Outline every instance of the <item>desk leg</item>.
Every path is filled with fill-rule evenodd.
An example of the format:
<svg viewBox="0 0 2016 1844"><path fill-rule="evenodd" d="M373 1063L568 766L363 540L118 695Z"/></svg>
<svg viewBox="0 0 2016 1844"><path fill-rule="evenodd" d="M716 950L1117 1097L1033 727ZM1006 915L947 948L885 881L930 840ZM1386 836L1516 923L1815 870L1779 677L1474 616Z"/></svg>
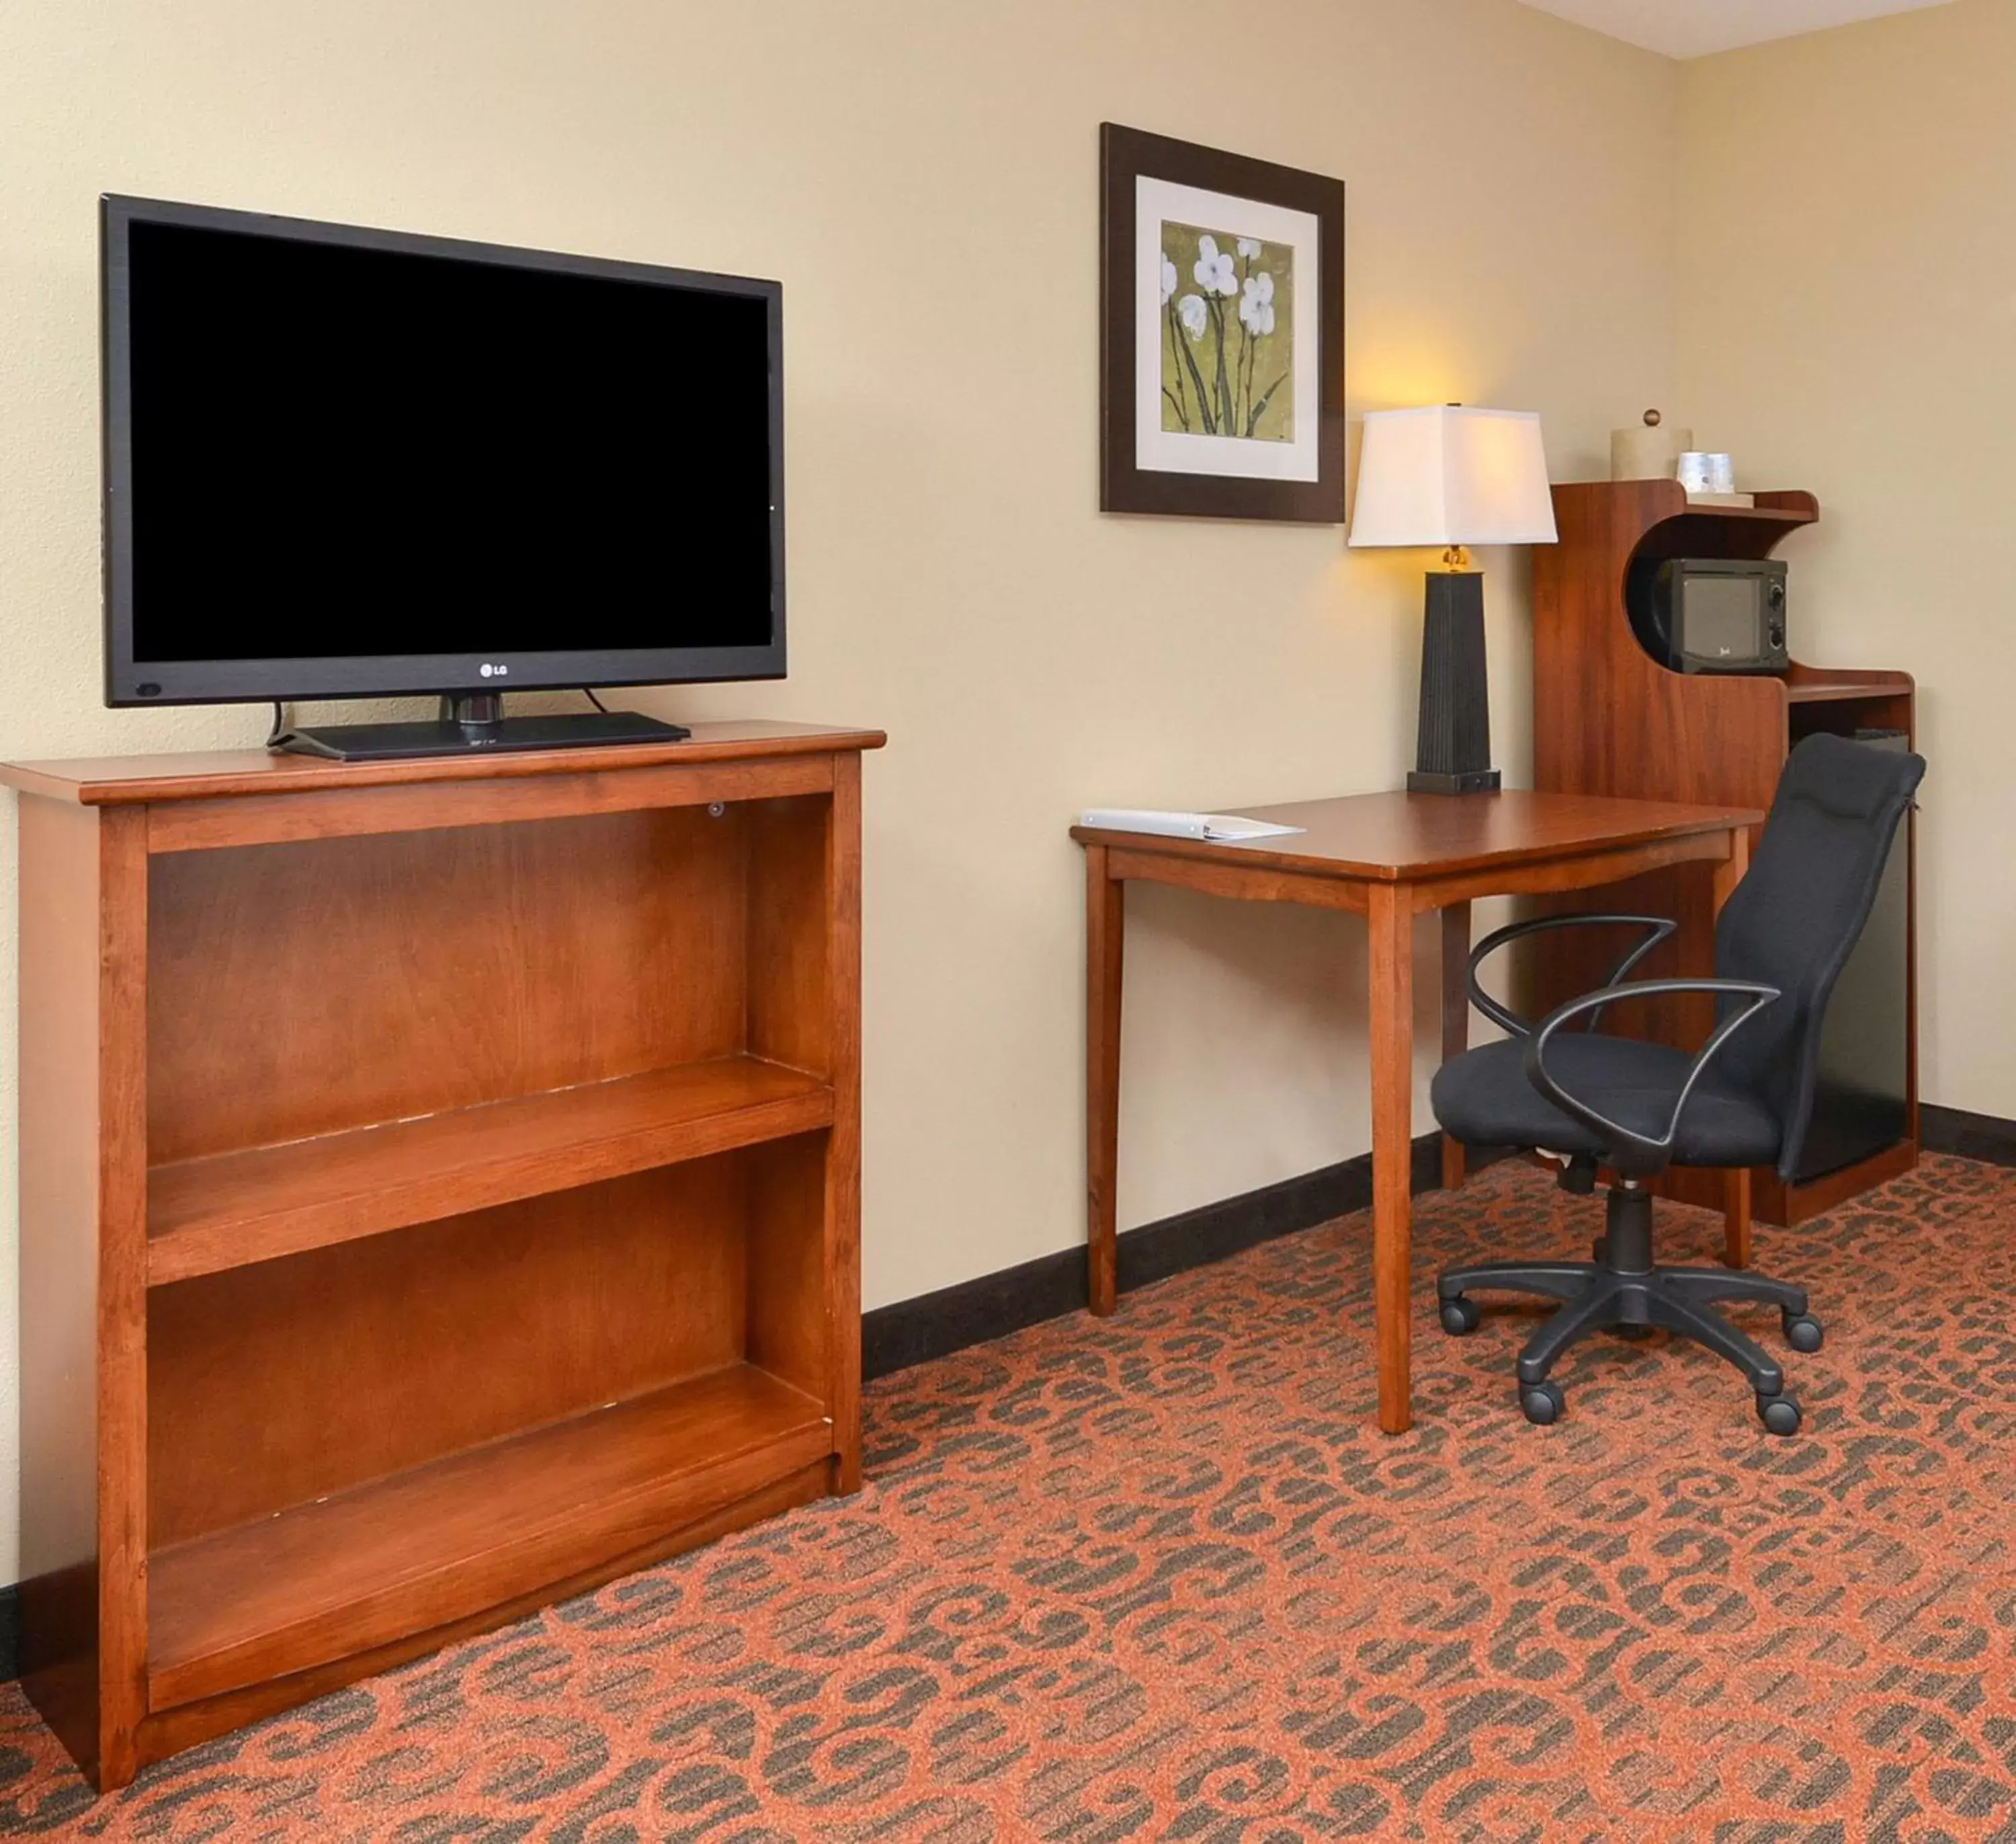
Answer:
<svg viewBox="0 0 2016 1844"><path fill-rule="evenodd" d="M1732 1169L1725 1173L1725 1262L1732 1269L1747 1269L1751 1262L1752 1187L1750 1169ZM1716 916L1748 870L1751 837L1748 828L1737 828L1732 833L1730 855L1715 868L1713 889L1713 906Z"/></svg>
<svg viewBox="0 0 2016 1844"><path fill-rule="evenodd" d="M1388 1434L1404 1433L1410 1425L1410 1305L1412 1017L1412 939L1410 893L1404 886L1373 883L1368 891L1372 1101L1373 1256L1380 1427Z"/></svg>
<svg viewBox="0 0 2016 1844"><path fill-rule="evenodd" d="M1471 944L1471 905L1467 902L1449 904L1441 912L1442 1061L1445 1063L1463 1053L1467 1047L1468 998L1465 978ZM1445 1133L1442 1139L1442 1184L1445 1190L1460 1189L1467 1176L1466 1152L1463 1144Z"/></svg>
<svg viewBox="0 0 2016 1844"><path fill-rule="evenodd" d="M1110 877L1107 848L1094 845L1085 848L1087 964L1087 1173L1089 1216L1089 1306L1096 1316L1111 1315L1117 1302L1117 1185L1120 1049L1124 934L1124 882Z"/></svg>

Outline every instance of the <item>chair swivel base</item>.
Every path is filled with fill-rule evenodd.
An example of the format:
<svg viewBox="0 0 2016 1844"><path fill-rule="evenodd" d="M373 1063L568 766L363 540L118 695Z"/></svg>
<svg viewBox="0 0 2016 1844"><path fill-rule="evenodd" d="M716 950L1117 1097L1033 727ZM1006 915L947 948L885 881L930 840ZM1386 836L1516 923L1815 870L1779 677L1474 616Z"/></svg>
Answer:
<svg viewBox="0 0 2016 1844"><path fill-rule="evenodd" d="M1643 1186L1622 1183L1611 1190L1605 1230L1595 1262L1491 1262L1446 1269L1437 1278L1441 1320L1445 1331L1457 1336L1476 1329L1480 1316L1469 1290L1502 1290L1559 1299L1565 1303L1530 1338L1517 1362L1520 1401L1528 1421L1543 1424L1556 1421L1564 1409L1564 1392L1548 1378L1550 1369L1569 1346L1593 1333L1615 1328L1630 1336L1661 1328L1703 1345L1745 1373L1755 1392L1759 1417L1768 1432L1786 1436L1798 1432L1799 1406L1784 1392L1784 1373L1763 1349L1712 1308L1719 1302L1758 1302L1777 1305L1788 1343L1802 1352L1820 1349L1823 1334L1802 1288L1755 1274L1715 1267L1655 1267L1651 1259L1651 1197Z"/></svg>

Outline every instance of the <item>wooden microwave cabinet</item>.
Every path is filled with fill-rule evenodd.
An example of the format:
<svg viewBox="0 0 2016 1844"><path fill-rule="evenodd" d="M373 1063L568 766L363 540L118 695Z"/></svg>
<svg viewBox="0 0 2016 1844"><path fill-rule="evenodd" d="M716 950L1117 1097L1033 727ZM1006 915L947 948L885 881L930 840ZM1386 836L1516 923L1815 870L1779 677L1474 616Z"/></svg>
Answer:
<svg viewBox="0 0 2016 1844"><path fill-rule="evenodd" d="M1768 809L1791 747L1816 730L1853 737L1881 732L1910 744L1915 736L1914 681L1900 670L1822 668L1795 661L1783 675L1682 674L1654 662L1636 639L1625 603L1625 578L1633 560L1687 556L1760 560L1820 516L1815 495L1801 490L1757 493L1754 507L1694 505L1676 480L1561 484L1553 489L1560 542L1533 551L1535 788L1544 791ZM1778 1225L1798 1223L1913 1167L1918 1153L1912 830L1908 820L1892 858L1896 888L1887 891L1834 1004L1836 1014L1859 1009L1894 1033L1894 1073L1871 1114L1891 1125L1872 1134L1862 1121L1838 1133L1825 1087L1830 1046L1823 1046L1823 1104L1809 1147L1841 1143L1846 1160L1785 1184L1768 1168L1748 1175L1731 1194L1719 1174L1674 1170L1662 1183L1677 1196L1730 1212L1731 1259L1747 1261L1749 1214ZM1714 910L1708 878L1682 866L1553 906L1676 917L1681 933L1640 965L1636 978L1711 971ZM1527 1006L1539 1008L1597 985L1636 934L1568 929L1529 942L1520 974ZM1613 1008L1615 1028L1691 1046L1704 1039L1714 1021L1708 1000L1697 996ZM1797 570L1790 592L1792 640L1801 630Z"/></svg>
<svg viewBox="0 0 2016 1844"><path fill-rule="evenodd" d="M31 1698L100 1788L124 1785L142 1764L787 1507L859 1486L859 1018L860 755L880 733L746 722L704 726L675 746L348 765L253 754L16 765L0 772L20 794L23 1678Z"/></svg>

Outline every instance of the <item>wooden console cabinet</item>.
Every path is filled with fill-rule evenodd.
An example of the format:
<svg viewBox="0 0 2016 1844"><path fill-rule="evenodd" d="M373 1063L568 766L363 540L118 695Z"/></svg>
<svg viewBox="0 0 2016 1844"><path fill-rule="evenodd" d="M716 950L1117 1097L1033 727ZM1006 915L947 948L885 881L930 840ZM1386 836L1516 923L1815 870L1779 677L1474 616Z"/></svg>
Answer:
<svg viewBox="0 0 2016 1844"><path fill-rule="evenodd" d="M1625 603L1625 574L1634 556L1765 559L1787 535L1818 520L1818 502L1807 492L1759 492L1755 509L1691 505L1675 480L1564 484L1553 488L1560 542L1533 550L1535 786L1538 790L1768 809L1791 746L1816 729L1851 736L1866 728L1915 734L1913 680L1904 672L1823 668L1795 662L1784 676L1678 674L1652 661L1634 637ZM1770 1223L1797 1223L1913 1166L1917 1154L1915 971L1906 990L1907 1133L1887 1150L1801 1185L1785 1186L1771 1170L1759 1170L1744 1183L1757 1215ZM1683 866L1580 897L1572 906L1676 917L1681 934L1643 963L1634 978L1709 971L1712 960L1712 899L1708 879ZM1564 931L1532 943L1521 974L1528 1003L1541 1005L1597 986L1633 935L1605 942L1593 931ZM1615 1008L1615 1028L1691 1045L1705 1039L1713 1019L1705 998ZM1746 1260L1748 1203L1725 1193L1720 1174L1674 1171L1664 1183L1674 1194L1730 1211L1731 1259ZM1800 630L1798 578L1792 573L1790 615L1795 645Z"/></svg>
<svg viewBox="0 0 2016 1844"><path fill-rule="evenodd" d="M789 1507L859 1486L859 1014L860 755L880 733L747 722L701 726L678 745L346 765L259 753L16 765L0 773L20 793L23 1676L36 1705L101 1788L124 1785L139 1765Z"/></svg>

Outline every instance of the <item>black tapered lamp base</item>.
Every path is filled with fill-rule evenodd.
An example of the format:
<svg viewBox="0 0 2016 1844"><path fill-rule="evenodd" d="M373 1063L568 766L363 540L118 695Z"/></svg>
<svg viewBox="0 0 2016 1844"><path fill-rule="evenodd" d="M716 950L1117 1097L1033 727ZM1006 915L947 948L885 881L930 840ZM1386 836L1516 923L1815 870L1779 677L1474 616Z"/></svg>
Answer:
<svg viewBox="0 0 2016 1844"><path fill-rule="evenodd" d="M1406 779L1406 791L1442 794L1463 794L1499 791L1501 785L1500 773L1495 767L1458 774L1448 774L1417 769L1409 771Z"/></svg>
<svg viewBox="0 0 2016 1844"><path fill-rule="evenodd" d="M1427 576L1417 766L1407 776L1408 791L1453 795L1496 791L1500 785L1499 772L1490 765L1489 698L1481 573L1466 571L1432 572Z"/></svg>

